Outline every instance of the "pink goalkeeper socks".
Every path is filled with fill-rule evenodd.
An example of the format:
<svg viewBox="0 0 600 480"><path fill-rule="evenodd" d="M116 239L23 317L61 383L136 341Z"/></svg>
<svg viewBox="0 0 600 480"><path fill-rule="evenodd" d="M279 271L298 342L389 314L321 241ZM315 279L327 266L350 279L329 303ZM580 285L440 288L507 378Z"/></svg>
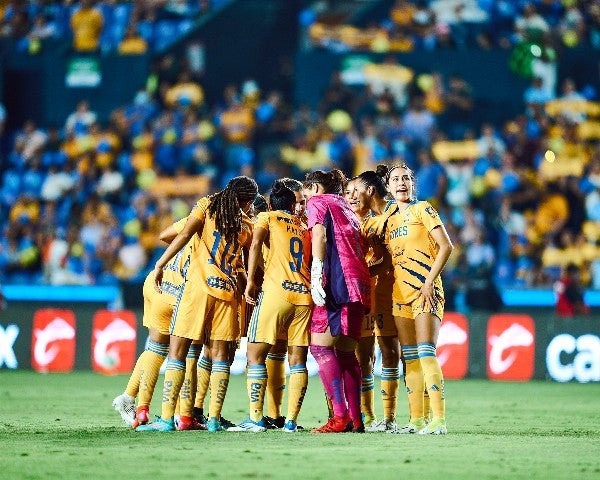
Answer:
<svg viewBox="0 0 600 480"><path fill-rule="evenodd" d="M344 417L347 411L347 407L344 389L344 382L339 362L332 347L315 345L311 345L310 350L312 354L319 366L319 375L327 394L332 401L334 414L339 417ZM360 397L359 399L359 413L360 411ZM359 370L359 383L360 381L360 368Z"/></svg>

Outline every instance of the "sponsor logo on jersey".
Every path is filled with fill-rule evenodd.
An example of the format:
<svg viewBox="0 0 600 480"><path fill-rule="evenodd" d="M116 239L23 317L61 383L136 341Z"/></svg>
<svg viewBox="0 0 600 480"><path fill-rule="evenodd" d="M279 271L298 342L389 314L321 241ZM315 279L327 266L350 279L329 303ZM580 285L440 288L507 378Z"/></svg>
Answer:
<svg viewBox="0 0 600 480"><path fill-rule="evenodd" d="M31 353L31 363L34 370L40 372L69 372L73 370L75 359L76 333L76 321L74 312L70 310L50 309L42 309L34 312Z"/></svg>
<svg viewBox="0 0 600 480"><path fill-rule="evenodd" d="M128 373L133 369L136 353L136 331L137 325L135 314L130 311L116 311L98 310L95 315L93 320L92 343L92 366L95 371L106 374Z"/></svg>
<svg viewBox="0 0 600 480"><path fill-rule="evenodd" d="M445 378L452 379L461 379L466 376L468 369L469 345L469 333L467 317L460 313L448 312L444 316L440 329L437 346L437 356Z"/></svg>
<svg viewBox="0 0 600 480"><path fill-rule="evenodd" d="M489 378L497 380L526 381L533 377L535 352L535 325L533 320L529 315L507 314L499 314L490 316L487 332L487 373Z"/></svg>

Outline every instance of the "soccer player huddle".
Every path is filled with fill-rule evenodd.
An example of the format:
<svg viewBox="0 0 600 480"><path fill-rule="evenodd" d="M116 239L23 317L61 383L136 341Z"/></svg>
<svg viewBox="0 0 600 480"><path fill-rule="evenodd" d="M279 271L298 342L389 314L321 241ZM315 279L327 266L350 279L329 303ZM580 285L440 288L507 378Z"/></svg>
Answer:
<svg viewBox="0 0 600 480"><path fill-rule="evenodd" d="M223 190L199 200L187 217L161 232L160 239L169 244L144 283L144 324L149 330L149 343L138 359L124 393L114 398L113 405L127 425L139 431L191 430L261 432L273 427L292 433L299 429L297 420L308 385L307 357L309 350L317 363L329 410L329 420L311 433L384 432L399 434L446 434L444 380L435 352L444 306L444 297L440 274L453 248L440 216L428 202L417 200L413 171L403 163L366 171L348 181L340 170L310 172L302 182L288 178L274 181L266 203L253 179L244 176L233 178ZM241 337L247 337L247 370L248 418L235 426L220 415L228 390L230 367ZM374 341L379 342L383 364L381 382L384 418L377 420L374 413ZM409 422L401 427L395 422L400 359L403 363L409 410ZM149 407L165 356L166 363L160 416L150 422ZM287 353L289 368L287 415L281 415ZM209 396L208 413L204 415L204 401ZM268 416L264 411L265 397L268 401Z"/></svg>

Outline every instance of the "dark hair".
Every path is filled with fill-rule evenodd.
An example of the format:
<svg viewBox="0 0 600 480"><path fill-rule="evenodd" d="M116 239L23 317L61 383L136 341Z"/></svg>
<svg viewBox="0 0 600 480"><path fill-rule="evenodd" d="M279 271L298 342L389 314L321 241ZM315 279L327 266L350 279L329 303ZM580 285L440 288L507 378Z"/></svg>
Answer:
<svg viewBox="0 0 600 480"><path fill-rule="evenodd" d="M384 179L387 174L388 168L384 165L378 165L375 172L371 170L365 171L350 180L358 180L366 187L372 186L375 190L378 196L382 198L386 197L388 193Z"/></svg>
<svg viewBox="0 0 600 480"><path fill-rule="evenodd" d="M268 211L268 205L266 199L260 194L258 194L255 199L253 203L253 209L256 214L263 212Z"/></svg>
<svg viewBox="0 0 600 480"><path fill-rule="evenodd" d="M303 186L306 188L312 184L317 183L321 184L324 189L324 193L337 194L341 195L345 184L346 184L346 178L342 171L338 169L334 169L329 172L325 172L321 170L317 170L313 172L307 173Z"/></svg>
<svg viewBox="0 0 600 480"><path fill-rule="evenodd" d="M406 169L409 173L410 177L414 183L415 177L413 170L405 163L395 163L390 166L382 165L377 165L377 173L384 178L386 185L389 181L389 178L392 171L398 168Z"/></svg>
<svg viewBox="0 0 600 480"><path fill-rule="evenodd" d="M289 188L285 184L283 180L276 180L272 186L269 198L272 211L273 210L284 210L293 211L296 200L295 193Z"/></svg>
<svg viewBox="0 0 600 480"><path fill-rule="evenodd" d="M280 180L282 181L285 186L294 192L300 192L302 189L302 182L293 178L285 177Z"/></svg>
<svg viewBox="0 0 600 480"><path fill-rule="evenodd" d="M214 217L217 230L222 234L226 242L237 248L238 244L238 235L241 230L242 224L242 216L240 210L242 204L255 200L258 193L258 187L256 181L246 176L239 176L231 179L223 190L210 196L210 202L208 208L209 215Z"/></svg>

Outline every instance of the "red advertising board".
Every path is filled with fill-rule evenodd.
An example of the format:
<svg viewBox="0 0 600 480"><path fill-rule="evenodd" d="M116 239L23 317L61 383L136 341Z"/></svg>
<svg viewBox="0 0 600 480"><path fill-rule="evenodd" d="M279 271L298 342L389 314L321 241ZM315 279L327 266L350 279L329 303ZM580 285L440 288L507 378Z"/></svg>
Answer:
<svg viewBox="0 0 600 480"><path fill-rule="evenodd" d="M33 322L31 353L31 365L34 370L40 372L69 372L73 370L75 359L76 333L76 321L73 310L56 309L40 309L35 312Z"/></svg>
<svg viewBox="0 0 600 480"><path fill-rule="evenodd" d="M136 355L136 341L137 321L134 313L130 311L118 311L98 310L94 316L93 321L91 353L93 370L105 374L117 374L130 373L134 366Z"/></svg>
<svg viewBox="0 0 600 480"><path fill-rule="evenodd" d="M493 380L524 381L531 380L534 374L535 346L535 322L529 315L519 314L495 314L489 318L487 332L487 372L488 378Z"/></svg>
<svg viewBox="0 0 600 480"><path fill-rule="evenodd" d="M437 356L445 379L461 379L466 376L468 369L469 343L469 337L468 320L462 313L446 312L440 330L437 345Z"/></svg>

